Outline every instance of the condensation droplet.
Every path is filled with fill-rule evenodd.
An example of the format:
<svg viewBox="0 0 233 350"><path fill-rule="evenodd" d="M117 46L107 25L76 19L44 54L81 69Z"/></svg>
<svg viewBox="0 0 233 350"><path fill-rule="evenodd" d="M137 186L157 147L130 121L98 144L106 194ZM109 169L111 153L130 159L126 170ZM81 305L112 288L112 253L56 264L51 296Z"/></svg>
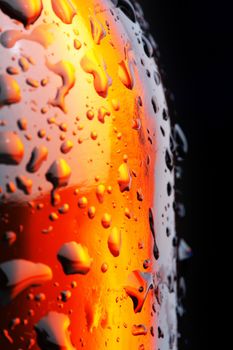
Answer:
<svg viewBox="0 0 233 350"><path fill-rule="evenodd" d="M129 283L127 287L125 287L125 290L128 296L132 299L135 313L141 312L142 309L149 291L153 286L153 281L152 274L150 273L146 273L135 270L129 276L128 281Z"/></svg>
<svg viewBox="0 0 233 350"><path fill-rule="evenodd" d="M110 79L107 75L105 68L105 65L102 59L98 56L97 55L94 50L89 50L81 60L80 64L81 64L82 69L87 73L92 74L94 79L94 87L96 91L100 96L104 98L107 97L108 92L108 88L111 84L111 80Z"/></svg>
<svg viewBox="0 0 233 350"><path fill-rule="evenodd" d="M59 159L55 161L54 161L48 170L46 174L46 179L53 184L54 188L57 188L66 186L68 184L70 176L71 176L71 169L67 163L64 159Z"/></svg>
<svg viewBox="0 0 233 350"><path fill-rule="evenodd" d="M20 88L16 80L11 76L7 74L1 74L0 77L0 108L5 105L8 105L20 102L21 99L21 95Z"/></svg>
<svg viewBox="0 0 233 350"><path fill-rule="evenodd" d="M93 260L89 255L88 251L86 247L73 241L73 242L66 243L62 246L57 255L58 259L60 262L62 266L63 270L66 275L76 274L80 274L84 275L88 273L91 267L92 261Z"/></svg>
<svg viewBox="0 0 233 350"><path fill-rule="evenodd" d="M129 60L124 60L120 62L118 66L118 74L119 78L124 85L129 89L132 89L134 85L134 82L132 70L128 61Z"/></svg>
<svg viewBox="0 0 233 350"><path fill-rule="evenodd" d="M133 325L132 328L132 334L133 336L137 336L146 335L148 331L146 326L142 324L138 325Z"/></svg>
<svg viewBox="0 0 233 350"><path fill-rule="evenodd" d="M13 0L15 1L9 0L1 0L0 3L0 9L10 17L14 19L18 20L24 24L25 26L31 24L32 24L37 20L41 13L43 8L42 1L43 0Z"/></svg>
<svg viewBox="0 0 233 350"><path fill-rule="evenodd" d="M5 305L9 303L20 293L28 287L36 285L40 285L52 279L52 271L47 265L39 263L34 263L30 261L19 259L7 261L0 264L0 305Z"/></svg>
<svg viewBox="0 0 233 350"><path fill-rule="evenodd" d="M21 140L17 134L13 132L5 131L1 132L0 133L0 164L15 165L16 165L20 164L23 158L24 154L24 146Z"/></svg>
<svg viewBox="0 0 233 350"><path fill-rule="evenodd" d="M55 99L49 102L55 107L59 108L65 113L67 113L67 109L65 105L65 98L74 85L75 83L75 69L73 65L70 62L62 60L55 64L52 64L47 61L46 64L48 68L49 69L53 72L61 77L63 85L58 89L57 94Z"/></svg>
<svg viewBox="0 0 233 350"><path fill-rule="evenodd" d="M122 163L118 169L118 182L120 189L121 192L128 191L130 190L131 186L132 179L131 176L129 168L127 164L125 163Z"/></svg>
<svg viewBox="0 0 233 350"><path fill-rule="evenodd" d="M26 167L27 171L31 173L33 173L37 172L40 168L42 164L47 158L48 154L48 150L46 146L42 145L35 147L32 152L31 155L30 159Z"/></svg>
<svg viewBox="0 0 233 350"><path fill-rule="evenodd" d="M37 342L41 350L56 349L63 350L76 350L71 343L69 327L70 325L70 320L68 316L62 313L59 313L54 311L50 311L46 316L40 319L40 320L34 327L37 334Z"/></svg>
<svg viewBox="0 0 233 350"><path fill-rule="evenodd" d="M77 12L75 5L75 2L72 0L52 0L52 6L53 10L56 15L63 23L67 24L71 24L73 19Z"/></svg>
<svg viewBox="0 0 233 350"><path fill-rule="evenodd" d="M91 17L90 19L91 29L92 36L95 43L95 44L100 45L102 39L106 36L106 32L101 22L99 21L95 18Z"/></svg>
<svg viewBox="0 0 233 350"><path fill-rule="evenodd" d="M108 246L109 250L114 257L118 257L120 254L120 253L122 242L121 232L119 231L117 227L114 227L111 232L108 238Z"/></svg>

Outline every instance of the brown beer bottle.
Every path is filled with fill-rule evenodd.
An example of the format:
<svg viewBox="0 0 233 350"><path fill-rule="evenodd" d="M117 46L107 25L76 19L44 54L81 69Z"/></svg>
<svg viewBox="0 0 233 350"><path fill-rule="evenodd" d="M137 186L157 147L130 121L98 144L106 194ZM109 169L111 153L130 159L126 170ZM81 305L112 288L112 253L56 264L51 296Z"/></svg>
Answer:
<svg viewBox="0 0 233 350"><path fill-rule="evenodd" d="M140 6L127 0L0 0L0 350L7 350L98 350L153 350L176 349L176 260L173 242L175 236L173 204L174 171L170 145L170 125L164 91L154 56L155 47L147 31Z"/></svg>

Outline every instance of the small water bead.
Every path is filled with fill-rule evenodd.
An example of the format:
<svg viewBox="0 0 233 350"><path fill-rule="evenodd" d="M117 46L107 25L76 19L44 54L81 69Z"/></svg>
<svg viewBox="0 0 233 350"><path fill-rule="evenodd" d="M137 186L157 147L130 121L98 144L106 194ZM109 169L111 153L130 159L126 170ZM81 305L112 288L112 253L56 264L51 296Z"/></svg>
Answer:
<svg viewBox="0 0 233 350"><path fill-rule="evenodd" d="M67 140L63 142L60 148L60 149L63 154L66 154L70 152L73 147L73 142L71 140Z"/></svg>
<svg viewBox="0 0 233 350"><path fill-rule="evenodd" d="M92 219L95 217L96 212L96 208L93 206L91 206L88 210L88 216L91 220Z"/></svg>
<svg viewBox="0 0 233 350"><path fill-rule="evenodd" d="M63 270L66 275L76 274L80 274L84 275L88 273L91 267L92 262L93 260L89 255L88 251L86 247L73 241L74 242L65 243L60 249L57 255L57 257L62 266Z"/></svg>
<svg viewBox="0 0 233 350"><path fill-rule="evenodd" d="M71 291L67 290L63 291L61 293L61 299L63 302L67 302L71 297L72 295Z"/></svg>
<svg viewBox="0 0 233 350"><path fill-rule="evenodd" d="M16 67L14 67L10 66L6 68L6 72L11 75L18 75L20 72L18 68Z"/></svg>
<svg viewBox="0 0 233 350"><path fill-rule="evenodd" d="M20 118L22 119L18 119L17 124L20 130L24 131L27 130L27 124L28 126L27 119L25 118Z"/></svg>
<svg viewBox="0 0 233 350"><path fill-rule="evenodd" d="M64 214L68 213L69 209L69 204L66 203L59 208L59 212L60 214Z"/></svg>
<svg viewBox="0 0 233 350"><path fill-rule="evenodd" d="M107 272L108 268L108 264L107 263L103 263L101 266L101 270L103 273Z"/></svg>
<svg viewBox="0 0 233 350"><path fill-rule="evenodd" d="M110 227L111 225L111 223L112 219L110 214L109 213L105 213L102 218L101 220L102 226L106 229Z"/></svg>
<svg viewBox="0 0 233 350"><path fill-rule="evenodd" d="M75 49L78 50L82 47L82 46L81 42L77 39L74 39L74 40L73 44Z"/></svg>

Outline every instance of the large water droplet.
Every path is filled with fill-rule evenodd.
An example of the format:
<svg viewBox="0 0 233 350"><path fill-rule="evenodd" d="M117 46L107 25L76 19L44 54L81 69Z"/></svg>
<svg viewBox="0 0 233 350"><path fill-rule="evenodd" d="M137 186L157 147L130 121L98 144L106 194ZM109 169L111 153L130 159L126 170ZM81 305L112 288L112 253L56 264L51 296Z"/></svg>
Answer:
<svg viewBox="0 0 233 350"><path fill-rule="evenodd" d="M8 105L20 102L21 98L20 88L16 80L11 76L7 74L1 74L0 77L0 108L5 105Z"/></svg>
<svg viewBox="0 0 233 350"><path fill-rule="evenodd" d="M54 349L59 350L75 350L72 344L70 337L70 333L69 328L70 324L70 320L68 316L62 313L59 313L54 311L50 311L46 316L41 319L35 326L35 328L37 335L37 342L41 350L50 350Z"/></svg>
<svg viewBox="0 0 233 350"><path fill-rule="evenodd" d="M54 36L52 32L51 31L52 26L48 24L42 24L38 26L30 33L26 33L26 34L21 31L17 30L8 30L4 32L3 33L0 37L0 42L3 46L7 48L11 48L15 45L17 41L21 40L25 40L34 41L38 43L44 47L44 48L48 48L54 41ZM26 70L28 70L28 61L25 58L21 58L19 62L21 67L23 67L24 72L26 66L27 68Z"/></svg>
<svg viewBox="0 0 233 350"><path fill-rule="evenodd" d="M54 188L56 188L63 187L67 185L70 177L71 175L71 169L67 163L64 159L59 159L55 161L54 161L48 170L46 174L46 176L47 180L53 184Z"/></svg>
<svg viewBox="0 0 233 350"><path fill-rule="evenodd" d="M108 92L108 88L111 84L111 82L106 72L103 60L99 57L97 55L94 50L89 50L85 55L80 62L81 66L85 72L93 75L94 81L94 87L97 93L101 96L105 98L107 96Z"/></svg>
<svg viewBox="0 0 233 350"><path fill-rule="evenodd" d="M37 172L40 168L42 164L47 158L48 154L48 150L46 146L40 145L41 146L36 146L33 150L29 161L26 167L28 172L35 173L33 172Z"/></svg>
<svg viewBox="0 0 233 350"><path fill-rule="evenodd" d="M147 296L150 289L153 288L153 281L152 274L150 273L144 273L137 270L135 270L129 275L128 282L128 286L125 287L125 290L129 297L132 299L135 313L141 312L143 306L145 302Z"/></svg>
<svg viewBox="0 0 233 350"><path fill-rule="evenodd" d="M0 264L0 305L5 305L12 301L17 295L27 288L31 286L40 285L43 283L52 279L52 271L47 265L39 263L34 263L30 261L19 259L15 259Z"/></svg>
<svg viewBox="0 0 233 350"><path fill-rule="evenodd" d="M99 21L95 18L91 17L90 19L91 29L92 36L95 43L95 44L99 45L102 39L106 36L106 32L101 22Z"/></svg>
<svg viewBox="0 0 233 350"><path fill-rule="evenodd" d="M17 165L22 161L24 154L24 146L21 140L17 134L13 132L6 131L4 132L0 132L0 164Z"/></svg>
<svg viewBox="0 0 233 350"><path fill-rule="evenodd" d="M124 60L120 62L118 66L118 74L119 78L124 85L129 89L132 89L134 85L134 81L133 74L131 66L128 61L129 60Z"/></svg>
<svg viewBox="0 0 233 350"><path fill-rule="evenodd" d="M66 243L62 246L57 255L58 259L60 262L62 266L64 273L68 275L73 274L80 274L84 275L88 273L91 267L91 265L93 260L89 255L88 251L86 247L73 241L73 242Z"/></svg>
<svg viewBox="0 0 233 350"><path fill-rule="evenodd" d="M25 26L31 24L32 24L37 20L41 13L43 8L42 1L43 0L0 0L0 9L10 17L14 19L18 20L24 24Z"/></svg>
<svg viewBox="0 0 233 350"><path fill-rule="evenodd" d="M78 13L77 12L75 5L75 1L71 0L52 0L52 6L53 10L58 18L60 18L61 21L66 24L71 24L74 16Z"/></svg>
<svg viewBox="0 0 233 350"><path fill-rule="evenodd" d="M53 106L58 107L65 113L67 113L67 109L65 105L65 98L74 85L75 83L75 69L73 65L70 62L62 60L55 64L52 64L47 61L46 64L48 68L49 69L60 76L62 80L62 86L58 89L57 94L55 99L49 102L53 105Z"/></svg>

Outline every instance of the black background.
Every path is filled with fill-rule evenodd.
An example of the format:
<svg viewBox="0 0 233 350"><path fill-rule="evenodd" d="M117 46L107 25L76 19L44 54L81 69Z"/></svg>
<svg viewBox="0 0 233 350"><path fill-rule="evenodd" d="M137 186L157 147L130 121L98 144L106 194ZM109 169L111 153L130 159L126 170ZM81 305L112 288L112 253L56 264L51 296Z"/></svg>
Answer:
<svg viewBox="0 0 233 350"><path fill-rule="evenodd" d="M217 348L217 339L224 334L220 334L221 310L225 296L221 263L226 252L228 230L226 225L227 217L226 211L227 205L226 199L231 186L228 178L229 168L232 162L232 157L228 152L231 148L232 90L232 75L231 67L233 63L232 54L233 32L230 5L227 9L225 1L217 2L205 0L169 0L140 0L145 16L150 25L150 29L158 45L161 54L160 63L165 69L167 77L166 83L175 96L176 120L182 127L187 137L189 144L189 152L185 162L182 189L187 214L180 227L179 232L193 249L193 256L190 260L183 263L182 273L185 277L187 288L187 293L185 304L187 311L180 323L181 340L179 346L179 350L197 350Z"/></svg>

